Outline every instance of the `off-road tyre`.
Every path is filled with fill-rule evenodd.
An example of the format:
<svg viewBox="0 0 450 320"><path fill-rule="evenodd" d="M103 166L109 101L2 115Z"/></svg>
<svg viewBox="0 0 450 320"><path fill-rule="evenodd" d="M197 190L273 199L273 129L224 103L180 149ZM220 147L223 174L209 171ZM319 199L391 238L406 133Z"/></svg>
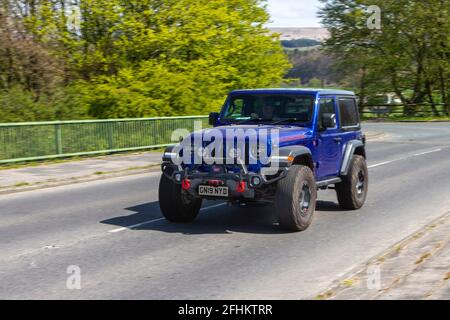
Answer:
<svg viewBox="0 0 450 320"><path fill-rule="evenodd" d="M160 181L159 190L159 200L160 208L165 218L171 222L178 223L189 223L194 221L199 214L202 203L202 199L195 198L187 194L187 191L182 190L181 185L174 183L173 181L163 174Z"/></svg>
<svg viewBox="0 0 450 320"><path fill-rule="evenodd" d="M368 191L369 181L368 169L365 158L359 155L354 155L351 161L349 171L347 176L343 177L341 183L336 184L336 191L339 204L343 209L350 210L356 210L362 208L366 200Z"/></svg>
<svg viewBox="0 0 450 320"><path fill-rule="evenodd" d="M293 165L289 170L286 178L279 180L275 198L275 207L280 227L289 231L297 232L306 230L311 224L315 210L317 198L317 188L313 172L309 167L300 165Z"/></svg>

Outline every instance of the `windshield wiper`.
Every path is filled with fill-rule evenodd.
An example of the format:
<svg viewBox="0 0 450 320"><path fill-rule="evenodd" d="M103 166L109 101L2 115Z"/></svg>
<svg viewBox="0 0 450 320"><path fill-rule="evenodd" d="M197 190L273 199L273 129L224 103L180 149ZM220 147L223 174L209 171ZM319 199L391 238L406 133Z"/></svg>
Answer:
<svg viewBox="0 0 450 320"><path fill-rule="evenodd" d="M298 122L301 120L297 118L285 118L287 119L282 119L278 121L271 123L270 124L270 125L274 125L281 124L287 122L291 123L294 122Z"/></svg>
<svg viewBox="0 0 450 320"><path fill-rule="evenodd" d="M260 122L265 120L262 118L251 118L253 119L241 120L243 121L238 121L237 124L243 124L255 122Z"/></svg>

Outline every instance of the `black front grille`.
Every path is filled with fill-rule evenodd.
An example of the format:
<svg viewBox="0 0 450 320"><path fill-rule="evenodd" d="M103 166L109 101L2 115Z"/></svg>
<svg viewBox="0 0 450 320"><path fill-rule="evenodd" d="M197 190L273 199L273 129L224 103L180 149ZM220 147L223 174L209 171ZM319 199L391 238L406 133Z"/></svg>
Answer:
<svg viewBox="0 0 450 320"><path fill-rule="evenodd" d="M249 165L251 161L250 150L250 145L249 141L246 141L244 147L243 157L240 162L239 159L241 155L241 152L233 158L233 161L229 161L229 157L231 152L230 148L227 149L227 145L224 141L223 147L224 145L222 156L219 158L223 160L223 164L236 165L240 165L242 161L245 165ZM213 150L212 154L211 154L213 158L218 158L220 157L216 154L218 150ZM205 148L208 145L204 145ZM206 162L204 159L204 163L206 164ZM259 155L258 157L257 161L258 159L259 161ZM234 149L236 150L235 145Z"/></svg>

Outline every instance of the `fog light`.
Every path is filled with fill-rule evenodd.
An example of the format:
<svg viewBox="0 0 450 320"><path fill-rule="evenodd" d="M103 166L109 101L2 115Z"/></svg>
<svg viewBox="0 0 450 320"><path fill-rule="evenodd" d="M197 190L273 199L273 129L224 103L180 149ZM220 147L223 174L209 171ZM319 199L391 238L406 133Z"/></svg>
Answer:
<svg viewBox="0 0 450 320"><path fill-rule="evenodd" d="M190 189L191 187L191 181L188 179L184 179L182 183L182 186L183 190L187 190L186 191Z"/></svg>
<svg viewBox="0 0 450 320"><path fill-rule="evenodd" d="M253 186L257 186L261 185L262 181L260 177L256 176L254 176L251 180L251 182Z"/></svg>
<svg viewBox="0 0 450 320"><path fill-rule="evenodd" d="M246 185L245 182L241 182L237 184L237 192L240 193L244 193L246 189Z"/></svg>

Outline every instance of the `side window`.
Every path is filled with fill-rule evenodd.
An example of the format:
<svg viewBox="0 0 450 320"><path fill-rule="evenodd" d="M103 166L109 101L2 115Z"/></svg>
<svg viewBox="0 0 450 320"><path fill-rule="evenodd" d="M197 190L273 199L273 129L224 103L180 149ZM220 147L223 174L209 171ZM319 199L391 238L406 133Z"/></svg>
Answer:
<svg viewBox="0 0 450 320"><path fill-rule="evenodd" d="M240 99L240 98L232 101L230 108L225 116L226 118L230 118L232 119L241 117L243 113L244 105L245 104L244 99Z"/></svg>
<svg viewBox="0 0 450 320"><path fill-rule="evenodd" d="M331 114L335 116L334 118L336 119L336 112L335 108L334 99L330 98L323 98L321 99L320 100L319 120L319 123L323 123L323 118L324 114Z"/></svg>
<svg viewBox="0 0 450 320"><path fill-rule="evenodd" d="M359 125L359 119L358 110L356 102L357 101L353 98L342 98L340 99L339 100L339 111L341 127L351 127Z"/></svg>

